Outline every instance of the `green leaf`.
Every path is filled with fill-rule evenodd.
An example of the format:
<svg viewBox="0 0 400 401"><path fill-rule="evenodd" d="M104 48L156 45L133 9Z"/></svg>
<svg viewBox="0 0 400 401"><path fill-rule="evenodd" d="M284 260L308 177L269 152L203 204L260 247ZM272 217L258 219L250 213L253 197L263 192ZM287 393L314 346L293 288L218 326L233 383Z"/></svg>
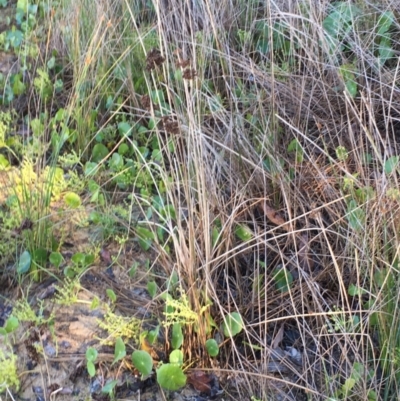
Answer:
<svg viewBox="0 0 400 401"><path fill-rule="evenodd" d="M19 324L19 322L17 318L13 316L10 316L6 321L4 327L5 330L7 334L12 332L16 330L18 328Z"/></svg>
<svg viewBox="0 0 400 401"><path fill-rule="evenodd" d="M84 265L85 259L85 254L81 252L77 252L71 257L71 261L76 265L80 266Z"/></svg>
<svg viewBox="0 0 400 401"><path fill-rule="evenodd" d="M22 79L22 74L17 74L13 77L12 78L12 86L13 94L17 96L24 94L26 89L26 86Z"/></svg>
<svg viewBox="0 0 400 401"><path fill-rule="evenodd" d="M364 365L363 364L358 362L354 362L353 366L353 370L351 376L351 377L356 380L356 382L360 381L364 375L365 371Z"/></svg>
<svg viewBox="0 0 400 401"><path fill-rule="evenodd" d="M98 170L98 164L93 162L87 162L85 165L84 169L84 173L86 177L94 175Z"/></svg>
<svg viewBox="0 0 400 401"><path fill-rule="evenodd" d="M9 161L8 161L4 155L0 154L0 171L3 171L7 169L10 165ZM0 141L0 147L2 146L1 139Z"/></svg>
<svg viewBox="0 0 400 401"><path fill-rule="evenodd" d="M234 336L242 331L243 327L243 321L241 315L237 312L233 312L229 314L224 318L223 329L223 330L225 337L227 337Z"/></svg>
<svg viewBox="0 0 400 401"><path fill-rule="evenodd" d="M355 230L359 230L363 229L365 221L365 214L364 210L360 207L358 206L357 202L353 199L348 203L347 212L347 218L350 226Z"/></svg>
<svg viewBox="0 0 400 401"><path fill-rule="evenodd" d="M91 347L89 347L86 351L86 360L88 361L95 362L98 356L98 352L95 348Z"/></svg>
<svg viewBox="0 0 400 401"><path fill-rule="evenodd" d="M46 264L48 256L48 253L46 249L42 248L37 248L33 250L32 255L32 261L37 264L43 266Z"/></svg>
<svg viewBox="0 0 400 401"><path fill-rule="evenodd" d="M95 258L94 254L86 254L84 258L84 266L86 267L94 263Z"/></svg>
<svg viewBox="0 0 400 401"><path fill-rule="evenodd" d="M111 381L104 386L101 391L102 391L102 393L111 395L113 393L114 389L116 386L118 382L117 380L112 380L114 381Z"/></svg>
<svg viewBox="0 0 400 401"><path fill-rule="evenodd" d="M121 337L118 337L116 340L114 353L114 357L113 364L124 358L126 355L126 348L124 343Z"/></svg>
<svg viewBox="0 0 400 401"><path fill-rule="evenodd" d="M92 161L97 163L100 162L108 156L109 152L108 148L103 144L101 143L96 143L98 144L94 145L92 152Z"/></svg>
<svg viewBox="0 0 400 401"><path fill-rule="evenodd" d="M349 295L352 296L360 296L364 294L365 294L369 293L361 287L357 286L353 284L350 284L348 290Z"/></svg>
<svg viewBox="0 0 400 401"><path fill-rule="evenodd" d="M54 68L55 66L55 62L56 60L54 56L52 56L47 62L47 68L50 70Z"/></svg>
<svg viewBox="0 0 400 401"><path fill-rule="evenodd" d="M160 88L159 90L155 90L151 92L151 99L153 103L157 105L165 102L164 94L162 90Z"/></svg>
<svg viewBox="0 0 400 401"><path fill-rule="evenodd" d="M378 21L377 25L378 29L377 31L377 35L382 35L386 34L394 22L394 15L392 11L387 11L382 13Z"/></svg>
<svg viewBox="0 0 400 401"><path fill-rule="evenodd" d="M344 82L347 91L350 97L354 98L355 97L357 93L358 87L356 80L356 76L354 70L355 68L353 64L345 64L339 67L339 74L340 74Z"/></svg>
<svg viewBox="0 0 400 401"><path fill-rule="evenodd" d="M212 239L212 243L213 249L216 246L220 237L220 232L222 231L218 228L213 226L211 235Z"/></svg>
<svg viewBox="0 0 400 401"><path fill-rule="evenodd" d="M399 156L393 156L391 157L385 161L384 168L385 173L387 174L391 174L397 167L399 163Z"/></svg>
<svg viewBox="0 0 400 401"><path fill-rule="evenodd" d="M132 353L132 360L133 364L138 371L144 376L148 376L152 371L153 365L153 360L151 356L148 352L144 351L137 350Z"/></svg>
<svg viewBox="0 0 400 401"><path fill-rule="evenodd" d="M356 384L356 380L352 378L348 378L342 386L342 390L345 396L348 392L352 390L352 389L355 385Z"/></svg>
<svg viewBox="0 0 400 401"><path fill-rule="evenodd" d="M73 192L67 192L64 197L64 201L67 206L72 209L75 209L81 206L81 200L79 195Z"/></svg>
<svg viewBox="0 0 400 401"><path fill-rule="evenodd" d="M90 309L93 310L99 307L100 303L100 299L96 296L95 296L92 301L90 305Z"/></svg>
<svg viewBox="0 0 400 401"><path fill-rule="evenodd" d="M23 274L28 272L30 268L32 260L31 255L29 251L24 251L20 256L17 268L17 273L19 274Z"/></svg>
<svg viewBox="0 0 400 401"><path fill-rule="evenodd" d="M274 270L274 274L273 278L275 282L275 285L276 289L282 292L287 292L289 289L293 281L293 277L290 271L289 271L285 268L277 268Z"/></svg>
<svg viewBox="0 0 400 401"><path fill-rule="evenodd" d="M120 171L124 166L124 161L123 157L119 154L114 152L108 164L111 170L112 169L114 171Z"/></svg>
<svg viewBox="0 0 400 401"><path fill-rule="evenodd" d="M392 58L393 58L395 52L394 51L392 42L391 38L387 35L386 35L381 38L379 45L378 51L379 55L379 61L381 67L388 60Z"/></svg>
<svg viewBox="0 0 400 401"><path fill-rule="evenodd" d="M169 360L171 364L176 364L174 365L182 366L183 364L183 352L177 348L170 353Z"/></svg>
<svg viewBox="0 0 400 401"><path fill-rule="evenodd" d="M299 164L300 163L303 161L303 149L300 143L297 139L298 138L294 138L289 144L287 149L289 153L290 152L295 152L296 156L296 160Z"/></svg>
<svg viewBox="0 0 400 401"><path fill-rule="evenodd" d="M172 337L171 342L172 348L176 350L176 349L180 348L183 342L183 337L182 328L180 324L178 323L174 323L172 327Z"/></svg>
<svg viewBox="0 0 400 401"><path fill-rule="evenodd" d="M115 303L117 299L117 295L115 293L112 289L106 289L106 293L108 297L111 301L113 303Z"/></svg>
<svg viewBox="0 0 400 401"><path fill-rule="evenodd" d="M49 257L49 260L51 264L57 268L59 268L64 259L63 260L63 256L58 252L52 252Z"/></svg>
<svg viewBox="0 0 400 401"><path fill-rule="evenodd" d="M156 371L157 377L157 381L160 386L166 390L175 391L185 386L187 378L180 366L172 364L164 364Z"/></svg>
<svg viewBox="0 0 400 401"><path fill-rule="evenodd" d="M240 239L245 242L246 242L252 239L253 237L253 233L250 228L246 225L244 224L240 224L239 226L238 224L235 230L235 235Z"/></svg>
<svg viewBox="0 0 400 401"><path fill-rule="evenodd" d="M158 335L159 335L160 325L157 325L155 329L151 330L148 332L146 337L150 345L154 344L157 339Z"/></svg>
<svg viewBox="0 0 400 401"><path fill-rule="evenodd" d="M211 357L216 357L219 353L219 348L218 344L215 339L208 339L206 342L205 346L208 353Z"/></svg>
<svg viewBox="0 0 400 401"><path fill-rule="evenodd" d="M147 290L152 299L154 299L157 293L157 285L155 281L149 281L147 284Z"/></svg>
<svg viewBox="0 0 400 401"><path fill-rule="evenodd" d="M150 249L152 242L154 239L154 233L148 229L144 227L140 226L136 226L136 231L139 241L139 243L142 248L142 249L146 251Z"/></svg>
<svg viewBox="0 0 400 401"><path fill-rule="evenodd" d="M120 122L118 125L118 129L121 136L130 136L132 132L132 127L129 123L125 122Z"/></svg>
<svg viewBox="0 0 400 401"><path fill-rule="evenodd" d="M27 11L28 9L29 0L18 0L17 3L17 9L24 10L22 11Z"/></svg>
<svg viewBox="0 0 400 401"><path fill-rule="evenodd" d="M125 143L122 143L118 148L118 152L120 155L124 155L128 154L130 150L129 146Z"/></svg>
<svg viewBox="0 0 400 401"><path fill-rule="evenodd" d="M88 360L86 364L87 370L90 377L94 377L96 373L96 371L94 363L92 361Z"/></svg>

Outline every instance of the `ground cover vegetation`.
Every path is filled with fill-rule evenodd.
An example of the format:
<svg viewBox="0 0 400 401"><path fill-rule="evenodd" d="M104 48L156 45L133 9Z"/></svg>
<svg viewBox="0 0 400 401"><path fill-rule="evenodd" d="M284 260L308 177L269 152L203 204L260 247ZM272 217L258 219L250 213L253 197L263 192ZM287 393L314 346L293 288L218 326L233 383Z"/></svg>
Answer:
<svg viewBox="0 0 400 401"><path fill-rule="evenodd" d="M139 399L354 400L398 400L400 396L399 232L400 228L400 91L399 87L400 5L391 0L347 1L165 0L0 0L0 355L0 399L77 400ZM155 398L146 399L146 387Z"/></svg>

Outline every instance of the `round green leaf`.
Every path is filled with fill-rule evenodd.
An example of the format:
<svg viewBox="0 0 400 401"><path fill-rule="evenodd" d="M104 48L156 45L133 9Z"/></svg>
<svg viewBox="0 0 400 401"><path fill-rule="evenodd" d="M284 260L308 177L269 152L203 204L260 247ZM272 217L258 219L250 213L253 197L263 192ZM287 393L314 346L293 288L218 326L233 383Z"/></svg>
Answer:
<svg viewBox="0 0 400 401"><path fill-rule="evenodd" d="M63 256L58 252L52 252L49 257L49 260L52 265L58 268L61 264L63 260Z"/></svg>
<svg viewBox="0 0 400 401"><path fill-rule="evenodd" d="M78 194L77 194L73 192L68 192L64 197L65 204L69 207L73 209L74 209L78 208L81 204L81 200Z"/></svg>
<svg viewBox="0 0 400 401"><path fill-rule="evenodd" d="M10 316L6 321L4 328L7 333L10 333L14 331L18 328L19 324L19 322L17 318L13 316Z"/></svg>
<svg viewBox="0 0 400 401"><path fill-rule="evenodd" d="M104 144L100 143L95 144L92 151L92 161L96 162L97 163L101 161L107 157L109 153L109 151L107 147Z"/></svg>
<svg viewBox="0 0 400 401"><path fill-rule="evenodd" d="M129 123L125 122L121 122L118 124L118 128L120 135L126 136L130 136L132 131L132 127Z"/></svg>
<svg viewBox="0 0 400 401"><path fill-rule="evenodd" d="M180 366L172 364L163 364L157 371L157 381L160 386L166 390L175 391L185 386L187 378Z"/></svg>
<svg viewBox="0 0 400 401"><path fill-rule="evenodd" d="M22 274L26 273L29 271L31 264L32 260L30 252L26 251L24 251L21 255L18 264L17 269L17 273Z"/></svg>
<svg viewBox="0 0 400 401"><path fill-rule="evenodd" d="M243 327L243 321L241 315L237 312L233 312L229 314L224 318L223 329L223 330L225 337L234 336L242 331Z"/></svg>
<svg viewBox="0 0 400 401"><path fill-rule="evenodd" d="M118 148L118 153L121 155L126 155L129 151L130 149L128 145L124 143L122 143Z"/></svg>
<svg viewBox="0 0 400 401"><path fill-rule="evenodd" d="M150 374L152 370L153 366L153 360L151 356L148 352L136 350L132 354L132 360L133 364L138 371L144 376L146 376Z"/></svg>
<svg viewBox="0 0 400 401"><path fill-rule="evenodd" d="M176 349L170 353L169 360L171 364L176 364L174 365L182 366L183 364L183 353L181 350L177 349Z"/></svg>
<svg viewBox="0 0 400 401"><path fill-rule="evenodd" d="M84 172L86 177L94 175L97 171L98 167L98 164L93 162L87 162L85 165Z"/></svg>
<svg viewBox="0 0 400 401"><path fill-rule="evenodd" d="M86 352L86 357L87 361L91 361L93 362L97 359L98 353L98 352L95 348L91 347L89 347Z"/></svg>
<svg viewBox="0 0 400 401"><path fill-rule="evenodd" d="M216 357L219 353L219 348L218 344L215 339L211 339L207 340L205 345L208 353L211 357Z"/></svg>

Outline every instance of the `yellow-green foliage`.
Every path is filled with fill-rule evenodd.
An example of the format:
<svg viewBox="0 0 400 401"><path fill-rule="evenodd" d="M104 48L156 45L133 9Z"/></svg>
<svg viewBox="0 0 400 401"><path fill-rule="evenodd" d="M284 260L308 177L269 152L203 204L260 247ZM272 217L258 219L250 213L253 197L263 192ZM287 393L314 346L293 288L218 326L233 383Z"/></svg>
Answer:
<svg viewBox="0 0 400 401"><path fill-rule="evenodd" d="M57 304L70 306L78 301L78 294L81 288L78 278L74 279L70 279L69 277L65 277L64 281L62 286L56 286L56 294L55 296Z"/></svg>
<svg viewBox="0 0 400 401"><path fill-rule="evenodd" d="M17 373L17 356L11 353L7 353L0 349L0 393L4 392L6 388L15 387L18 391L20 384L19 379Z"/></svg>
<svg viewBox="0 0 400 401"><path fill-rule="evenodd" d="M57 168L53 171L48 165L39 176L35 173L33 164L30 160L24 159L18 172L16 169L11 179L14 185L13 187L16 194L20 200L31 200L40 193L50 191L52 200L58 200L62 191L67 187L67 183L64 178L64 174L62 168Z"/></svg>
<svg viewBox="0 0 400 401"><path fill-rule="evenodd" d="M29 304L26 298L17 301L15 304L13 311L13 315L21 322L25 321L26 322L34 322L37 320L37 316L35 312Z"/></svg>
<svg viewBox="0 0 400 401"><path fill-rule="evenodd" d="M210 305L203 306L199 312L199 314L191 309L187 295L184 293L183 289L180 289L181 295L179 299L174 299L168 294L165 301L166 303L166 307L165 318L166 316L165 327L173 324L178 323L182 325L188 325L197 324L201 315L205 312Z"/></svg>
<svg viewBox="0 0 400 401"><path fill-rule="evenodd" d="M116 314L112 312L108 306L103 320L98 320L99 327L107 331L109 335L109 337L101 342L105 344L112 345L118 337L121 337L125 342L131 339L138 343L140 335L141 321L133 317L124 317Z"/></svg>
<svg viewBox="0 0 400 401"><path fill-rule="evenodd" d="M0 147L4 146L7 132L8 132L11 121L11 116L10 112L0 112Z"/></svg>
<svg viewBox="0 0 400 401"><path fill-rule="evenodd" d="M34 322L37 326L48 323L54 319L54 313L52 312L49 317L45 318L43 317L43 313L44 309L43 300L39 300L39 311L37 314L28 302L26 297L22 299L17 301L13 309L13 315L21 322Z"/></svg>

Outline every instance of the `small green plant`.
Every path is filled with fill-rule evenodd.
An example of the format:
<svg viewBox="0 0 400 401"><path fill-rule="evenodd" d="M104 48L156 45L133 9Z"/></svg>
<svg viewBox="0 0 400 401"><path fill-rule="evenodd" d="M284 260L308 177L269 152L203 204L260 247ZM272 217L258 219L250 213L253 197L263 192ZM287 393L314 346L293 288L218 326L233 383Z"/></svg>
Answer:
<svg viewBox="0 0 400 401"><path fill-rule="evenodd" d="M292 273L284 267L278 267L274 270L273 275L273 279L275 282L275 288L281 292L285 292L289 291L294 279Z"/></svg>
<svg viewBox="0 0 400 401"><path fill-rule="evenodd" d="M329 401L335 401L346 400L354 394L357 394L357 386L362 386L362 383L366 376L371 379L374 375L373 371L366 372L364 365L356 361L353 365L351 374L334 394L334 397L329 398ZM376 392L372 390L368 390L367 397L367 401L376 401L378 396Z"/></svg>
<svg viewBox="0 0 400 401"><path fill-rule="evenodd" d="M331 322L327 323L329 328L328 331L331 333L339 332L337 333L350 333L355 332L359 330L360 321L360 317L357 315L349 315L344 312L341 312L338 308L334 308L333 313L330 314L330 318Z"/></svg>
<svg viewBox="0 0 400 401"><path fill-rule="evenodd" d="M86 355L86 364L88 373L90 377L94 377L96 372L95 365L98 355L98 351L94 348L93 347L89 347L86 352L85 357Z"/></svg>
<svg viewBox="0 0 400 401"><path fill-rule="evenodd" d="M83 253L84 252L79 252L74 254L71 258L72 265L67 265L64 269L64 275L69 278L72 279L77 276L81 275L86 271L89 266L93 264L95 258L93 254Z"/></svg>
<svg viewBox="0 0 400 401"><path fill-rule="evenodd" d="M5 349L0 348L0 394L4 392L8 388L15 387L18 391L20 384L19 378L17 372L17 356L12 352L12 348L9 343L9 339L8 336L15 332L19 326L19 321L15 316L11 316L5 321L4 327L0 328L0 335L4 337L4 341Z"/></svg>
<svg viewBox="0 0 400 401"><path fill-rule="evenodd" d="M294 138L289 144L287 148L287 151L290 153L294 153L295 155L296 164L297 163L302 163L304 158L304 151L302 146L298 140L299 139Z"/></svg>
<svg viewBox="0 0 400 401"><path fill-rule="evenodd" d="M114 400L115 398L115 389L118 383L118 381L116 380L111 380L103 387L101 391L103 394L107 394L111 400Z"/></svg>

